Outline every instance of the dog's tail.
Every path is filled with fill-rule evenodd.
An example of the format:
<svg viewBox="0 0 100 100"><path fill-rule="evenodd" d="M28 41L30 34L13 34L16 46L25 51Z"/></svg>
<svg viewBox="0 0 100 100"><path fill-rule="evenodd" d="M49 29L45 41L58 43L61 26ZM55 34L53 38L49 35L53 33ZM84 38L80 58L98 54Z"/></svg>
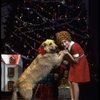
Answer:
<svg viewBox="0 0 100 100"><path fill-rule="evenodd" d="M17 85L18 84L14 83L13 88L13 92L11 100L17 100L17 92L18 90Z"/></svg>

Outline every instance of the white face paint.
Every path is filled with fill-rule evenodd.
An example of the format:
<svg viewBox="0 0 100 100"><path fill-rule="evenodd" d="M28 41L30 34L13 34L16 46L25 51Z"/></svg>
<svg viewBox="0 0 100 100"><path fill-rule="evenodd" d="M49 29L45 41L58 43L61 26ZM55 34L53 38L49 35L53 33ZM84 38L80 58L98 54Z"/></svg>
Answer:
<svg viewBox="0 0 100 100"><path fill-rule="evenodd" d="M65 49L69 47L68 46L70 45L70 42L66 40L62 40L61 43L61 45L65 47Z"/></svg>

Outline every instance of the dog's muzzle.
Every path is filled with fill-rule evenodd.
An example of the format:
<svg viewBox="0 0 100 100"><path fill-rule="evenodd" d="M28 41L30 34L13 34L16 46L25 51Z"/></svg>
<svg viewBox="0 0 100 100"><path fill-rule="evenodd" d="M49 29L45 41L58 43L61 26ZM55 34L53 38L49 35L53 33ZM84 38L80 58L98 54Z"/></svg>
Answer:
<svg viewBox="0 0 100 100"><path fill-rule="evenodd" d="M58 52L58 47L50 49L50 51L54 53L54 52Z"/></svg>

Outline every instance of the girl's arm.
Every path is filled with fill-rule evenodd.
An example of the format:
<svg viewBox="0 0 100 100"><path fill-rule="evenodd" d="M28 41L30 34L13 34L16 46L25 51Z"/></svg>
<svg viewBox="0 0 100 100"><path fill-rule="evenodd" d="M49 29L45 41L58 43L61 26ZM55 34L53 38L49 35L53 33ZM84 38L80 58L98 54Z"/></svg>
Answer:
<svg viewBox="0 0 100 100"><path fill-rule="evenodd" d="M64 54L66 54L73 62L77 63L79 60L79 55L77 53L74 58L67 50L64 50Z"/></svg>

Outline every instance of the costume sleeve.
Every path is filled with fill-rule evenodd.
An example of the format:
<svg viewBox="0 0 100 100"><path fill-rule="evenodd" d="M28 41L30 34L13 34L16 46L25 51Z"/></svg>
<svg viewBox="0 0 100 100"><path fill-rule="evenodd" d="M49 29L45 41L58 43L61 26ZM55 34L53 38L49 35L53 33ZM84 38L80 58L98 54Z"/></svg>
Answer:
<svg viewBox="0 0 100 100"><path fill-rule="evenodd" d="M70 52L73 57L79 57L80 55L79 49L80 51L80 49L78 44L76 43L72 45L71 50Z"/></svg>
<svg viewBox="0 0 100 100"><path fill-rule="evenodd" d="M70 52L72 56L77 58L78 56L80 58L83 54L84 56L84 51L78 43L76 43L71 47L71 51Z"/></svg>

